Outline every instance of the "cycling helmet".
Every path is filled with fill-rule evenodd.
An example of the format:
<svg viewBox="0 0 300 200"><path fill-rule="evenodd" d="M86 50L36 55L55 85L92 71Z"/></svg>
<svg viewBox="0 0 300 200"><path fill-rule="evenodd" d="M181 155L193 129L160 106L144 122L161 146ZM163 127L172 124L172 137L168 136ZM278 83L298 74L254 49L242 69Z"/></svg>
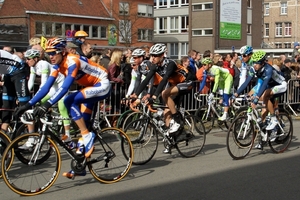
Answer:
<svg viewBox="0 0 300 200"><path fill-rule="evenodd" d="M53 38L49 40L48 41L46 47L46 52L61 51L66 47L66 40L65 40L61 38Z"/></svg>
<svg viewBox="0 0 300 200"><path fill-rule="evenodd" d="M208 64L212 64L213 62L211 58L206 58L202 59L201 63L205 65Z"/></svg>
<svg viewBox="0 0 300 200"><path fill-rule="evenodd" d="M253 53L253 48L250 46L246 45L242 47L241 46L240 53L242 55L248 55Z"/></svg>
<svg viewBox="0 0 300 200"><path fill-rule="evenodd" d="M144 50L140 49L136 49L132 52L132 56L145 56L146 52Z"/></svg>
<svg viewBox="0 0 300 200"><path fill-rule="evenodd" d="M154 45L150 48L149 52L151 56L152 55L159 55L165 53L166 49L167 49L165 44L159 43Z"/></svg>
<svg viewBox="0 0 300 200"><path fill-rule="evenodd" d="M31 58L40 57L40 51L35 49L28 49L25 53L25 57L28 58L33 59Z"/></svg>
<svg viewBox="0 0 300 200"><path fill-rule="evenodd" d="M259 50L261 51L258 51L254 52L251 58L253 62L253 63L257 64L261 64L266 60L267 56L265 51Z"/></svg>
<svg viewBox="0 0 300 200"><path fill-rule="evenodd" d="M75 33L75 38L84 37L88 37L88 34L84 31L80 30Z"/></svg>

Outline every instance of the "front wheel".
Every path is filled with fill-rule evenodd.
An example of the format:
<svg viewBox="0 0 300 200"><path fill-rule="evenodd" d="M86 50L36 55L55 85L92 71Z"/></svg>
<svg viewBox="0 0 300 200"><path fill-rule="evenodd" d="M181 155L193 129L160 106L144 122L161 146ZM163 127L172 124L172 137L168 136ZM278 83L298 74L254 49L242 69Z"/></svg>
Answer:
<svg viewBox="0 0 300 200"><path fill-rule="evenodd" d="M251 121L249 123L248 118L248 116L241 116L237 118L233 121L233 122L229 128L226 139L227 149L230 156L234 159L242 159L246 157L250 152L252 148L254 141L256 135L254 130L254 126Z"/></svg>
<svg viewBox="0 0 300 200"><path fill-rule="evenodd" d="M4 132L0 131L0 163L1 165L2 156L6 148L10 143L11 142L9 138ZM7 158L7 167L9 167L11 165L12 161L12 159L8 160ZM2 176L2 174L0 170L0 179ZM14 156L10 155L8 156L11 158ZM13 153L12 151L11 153Z"/></svg>
<svg viewBox="0 0 300 200"><path fill-rule="evenodd" d="M182 156L187 158L196 156L202 149L205 143L206 137L205 127L201 121L201 119L195 116L191 115L188 115L184 117L184 125L182 129L182 132L175 138L176 146L175 146L178 151Z"/></svg>
<svg viewBox="0 0 300 200"><path fill-rule="evenodd" d="M10 144L6 149L4 153L1 165L1 169L3 173L3 179L7 186L14 192L20 195L27 196L31 196L43 193L51 187L59 176L61 165L61 158L59 150L56 144L52 139L45 136L46 135L41 136L33 133L34 134L28 134L22 135L13 140ZM31 150L25 150L18 148L21 146L27 141L29 137L39 138L38 140L33 146ZM39 160L40 155L44 155L44 152L47 152L51 147L52 153L49 158L42 163L36 165L34 161ZM22 152L22 154L27 156L28 162L27 164L22 163L20 160L10 156L15 154L13 152ZM10 166L6 162L12 162Z"/></svg>
<svg viewBox="0 0 300 200"><path fill-rule="evenodd" d="M129 138L121 129L111 127L103 129L97 133L97 136L94 143L95 149L88 161L87 165L92 176L97 180L103 183L114 183L119 181L124 178L129 171L132 165L133 157L133 148Z"/></svg>
<svg viewBox="0 0 300 200"><path fill-rule="evenodd" d="M215 119L215 118L214 114L212 110L208 111L208 105L204 105L197 109L196 113L195 111L195 116L199 118L202 122L205 128L206 132L206 134L210 132L212 129L214 125Z"/></svg>

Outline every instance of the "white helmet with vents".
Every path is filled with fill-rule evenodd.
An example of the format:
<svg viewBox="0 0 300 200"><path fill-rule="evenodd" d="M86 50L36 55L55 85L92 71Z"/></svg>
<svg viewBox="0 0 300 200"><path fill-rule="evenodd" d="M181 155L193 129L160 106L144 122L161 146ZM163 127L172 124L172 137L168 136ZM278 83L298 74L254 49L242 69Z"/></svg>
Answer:
<svg viewBox="0 0 300 200"><path fill-rule="evenodd" d="M132 56L145 56L146 52L144 50L140 49L136 49L132 52Z"/></svg>
<svg viewBox="0 0 300 200"><path fill-rule="evenodd" d="M165 53L167 49L165 44L159 43L158 43L154 45L150 48L149 54L150 52L150 55L159 55Z"/></svg>

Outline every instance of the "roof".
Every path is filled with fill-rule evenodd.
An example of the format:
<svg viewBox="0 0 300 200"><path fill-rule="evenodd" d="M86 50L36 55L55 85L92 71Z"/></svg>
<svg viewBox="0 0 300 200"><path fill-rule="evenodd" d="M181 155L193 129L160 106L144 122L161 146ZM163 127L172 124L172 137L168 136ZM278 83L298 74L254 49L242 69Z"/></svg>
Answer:
<svg viewBox="0 0 300 200"><path fill-rule="evenodd" d="M35 12L40 13L49 13L64 14L78 16L78 15L87 16L100 17L107 18L111 18L109 12L106 8L101 2L103 2L99 0L10 0L4 2L2 7L0 11L1 16L15 16L26 15L26 11L31 13Z"/></svg>

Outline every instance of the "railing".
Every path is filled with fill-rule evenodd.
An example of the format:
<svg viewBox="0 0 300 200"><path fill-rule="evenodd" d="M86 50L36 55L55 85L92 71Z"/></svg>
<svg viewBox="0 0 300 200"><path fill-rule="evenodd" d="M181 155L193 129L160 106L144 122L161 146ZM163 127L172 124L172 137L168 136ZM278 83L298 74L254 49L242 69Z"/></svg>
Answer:
<svg viewBox="0 0 300 200"><path fill-rule="evenodd" d="M111 97L103 101L103 107L102 105L103 112L105 108L105 111L108 116L117 116L119 115L127 109L124 105L121 105L121 101L123 97L124 98L127 91L128 86L126 85L120 85L116 86L116 84L112 82L112 86ZM299 104L300 104L300 93L299 89L300 89L299 85L296 83L299 83L298 80L290 80L288 81L288 85L287 92L283 95L281 96L279 100L280 104L287 103L288 105ZM196 81L196 85L190 93L185 95L183 99L182 104L188 112L189 111L193 111L197 110L200 106L204 105L206 101L203 99L201 102L194 99L194 93L197 92L198 87L199 83L200 82ZM252 88L254 86L248 86L244 93L245 93L249 92Z"/></svg>

